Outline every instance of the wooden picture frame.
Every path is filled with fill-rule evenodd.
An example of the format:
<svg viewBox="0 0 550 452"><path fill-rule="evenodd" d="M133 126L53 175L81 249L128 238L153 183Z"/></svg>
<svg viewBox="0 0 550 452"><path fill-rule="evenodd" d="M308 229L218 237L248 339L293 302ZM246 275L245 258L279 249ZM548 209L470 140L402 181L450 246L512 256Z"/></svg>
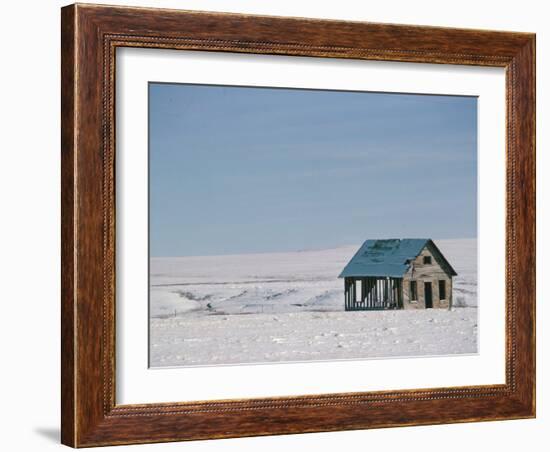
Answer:
<svg viewBox="0 0 550 452"><path fill-rule="evenodd" d="M76 447L189 440L493 420L528 418L535 417L535 34L227 14L75 4L62 8L62 367L62 443ZM307 396L118 406L115 402L115 145L114 122L115 50L119 47L138 47L356 59L503 67L506 71L506 384L498 385L334 394Z"/></svg>

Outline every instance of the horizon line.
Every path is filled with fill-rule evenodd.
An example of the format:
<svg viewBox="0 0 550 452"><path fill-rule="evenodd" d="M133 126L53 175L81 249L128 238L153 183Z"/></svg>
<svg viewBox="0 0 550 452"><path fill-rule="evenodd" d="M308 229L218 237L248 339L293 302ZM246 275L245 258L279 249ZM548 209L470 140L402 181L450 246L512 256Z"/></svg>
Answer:
<svg viewBox="0 0 550 452"><path fill-rule="evenodd" d="M280 251L268 251L246 252L239 253L233 252L213 254L200 254L178 255L149 255L149 259L170 258L181 258L204 257L235 256L276 254L299 253L332 250L354 246L355 247L360 246L366 240L388 240L388 238L379 238L364 239L362 243L350 243L341 245L315 248L308 248ZM440 241L463 240L477 240L479 237L466 237L444 238L439 238L421 237L423 238L430 239L436 242ZM398 238L401 240L406 238L409 239L412 237ZM395 236L389 239L396 239Z"/></svg>

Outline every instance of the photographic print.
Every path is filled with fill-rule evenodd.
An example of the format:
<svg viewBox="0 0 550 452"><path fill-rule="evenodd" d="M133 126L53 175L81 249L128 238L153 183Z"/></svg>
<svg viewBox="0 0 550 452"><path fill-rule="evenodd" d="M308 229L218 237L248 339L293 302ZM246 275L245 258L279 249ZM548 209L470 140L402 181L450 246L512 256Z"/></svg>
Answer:
<svg viewBox="0 0 550 452"><path fill-rule="evenodd" d="M477 274L477 97L259 87L149 83L149 367L225 365L471 354L478 351Z"/></svg>

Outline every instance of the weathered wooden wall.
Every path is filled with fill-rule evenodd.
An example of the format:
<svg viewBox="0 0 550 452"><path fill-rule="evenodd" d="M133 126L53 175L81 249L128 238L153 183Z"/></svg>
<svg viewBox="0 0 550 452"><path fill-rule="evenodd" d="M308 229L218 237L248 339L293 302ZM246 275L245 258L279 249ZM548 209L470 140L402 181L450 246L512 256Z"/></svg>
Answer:
<svg viewBox="0 0 550 452"><path fill-rule="evenodd" d="M404 276L403 281L403 309L426 309L425 299L424 282L432 282L432 296L433 308L449 308L452 304L452 280L437 262L435 257L426 246L413 262L410 268ZM439 280L444 280L446 283L446 300L440 300L439 293ZM411 300L410 285L410 281L417 281L417 301ZM432 258L432 264L423 264L423 257L428 256Z"/></svg>

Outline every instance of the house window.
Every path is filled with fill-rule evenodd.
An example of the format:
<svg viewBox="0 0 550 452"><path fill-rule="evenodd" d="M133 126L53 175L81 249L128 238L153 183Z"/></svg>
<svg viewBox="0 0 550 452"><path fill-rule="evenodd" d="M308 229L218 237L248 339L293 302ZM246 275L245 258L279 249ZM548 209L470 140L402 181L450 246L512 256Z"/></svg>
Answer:
<svg viewBox="0 0 550 452"><path fill-rule="evenodd" d="M439 280L439 299L441 300L445 300L446 298L446 281L444 280Z"/></svg>
<svg viewBox="0 0 550 452"><path fill-rule="evenodd" d="M423 259L423 264L428 264L428 265L432 263L432 259L431 256L424 256Z"/></svg>
<svg viewBox="0 0 550 452"><path fill-rule="evenodd" d="M410 284L410 300L413 301L417 301L417 282L415 281L411 281Z"/></svg>

